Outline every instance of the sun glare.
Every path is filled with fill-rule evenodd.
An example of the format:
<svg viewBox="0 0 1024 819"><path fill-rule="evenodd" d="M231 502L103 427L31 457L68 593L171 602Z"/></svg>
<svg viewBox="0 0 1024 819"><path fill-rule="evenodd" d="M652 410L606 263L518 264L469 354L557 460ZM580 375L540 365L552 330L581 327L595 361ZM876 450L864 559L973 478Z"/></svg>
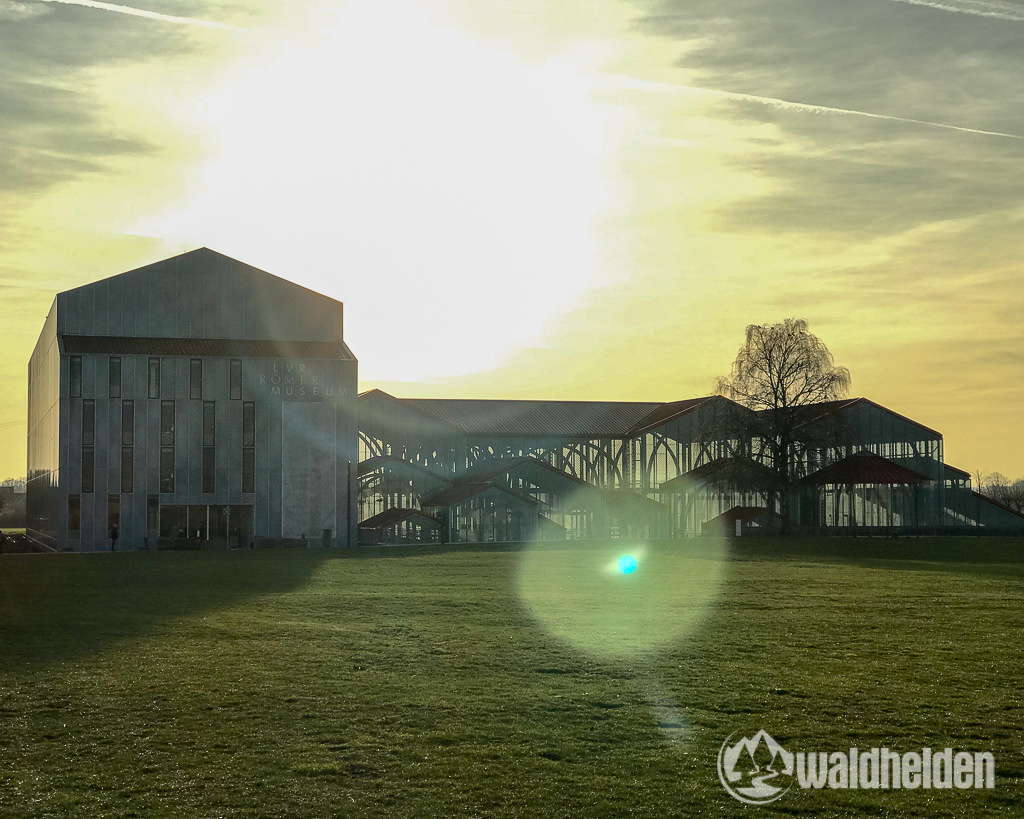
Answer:
<svg viewBox="0 0 1024 819"><path fill-rule="evenodd" d="M138 225L140 231L209 246L346 301L346 335L361 358L365 376L402 380L474 371L494 363L516 347L537 340L545 328L594 279L593 222L604 195L601 166L605 135L603 112L591 99L592 81L575 59L528 64L439 24L412 4L351 3L332 28L318 31L315 42L287 46L236 73L204 101L204 116L214 127L220 149L204 170L202 185L181 204Z"/></svg>

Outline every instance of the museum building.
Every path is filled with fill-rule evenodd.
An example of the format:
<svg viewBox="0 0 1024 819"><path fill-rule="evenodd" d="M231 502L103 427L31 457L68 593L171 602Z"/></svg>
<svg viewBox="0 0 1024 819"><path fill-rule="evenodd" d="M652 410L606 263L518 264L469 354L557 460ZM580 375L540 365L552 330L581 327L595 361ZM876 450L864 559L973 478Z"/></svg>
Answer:
<svg viewBox="0 0 1024 819"><path fill-rule="evenodd" d="M343 340L342 303L204 248L57 294L29 363L28 537L53 550L248 547L281 543L319 545L679 538L710 534L756 534L787 528L824 534L1021 533L1024 515L972 490L969 474L945 462L942 433L863 397L801 406L786 463L777 468L757 413L720 395L665 402L402 398L375 389L357 394L357 361Z"/></svg>
<svg viewBox="0 0 1024 819"><path fill-rule="evenodd" d="M354 544L357 536L357 361L343 340L343 305L336 300L204 248L57 294L30 360L27 509L29 537L56 550L140 549L182 544L250 546L263 542L301 541L338 545Z"/></svg>

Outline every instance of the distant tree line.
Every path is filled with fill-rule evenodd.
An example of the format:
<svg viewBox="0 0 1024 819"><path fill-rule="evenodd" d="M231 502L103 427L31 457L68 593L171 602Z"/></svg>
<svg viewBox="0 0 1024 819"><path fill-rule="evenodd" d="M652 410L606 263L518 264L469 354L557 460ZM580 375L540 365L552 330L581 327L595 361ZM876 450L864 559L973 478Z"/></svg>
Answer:
<svg viewBox="0 0 1024 819"><path fill-rule="evenodd" d="M997 502L1017 512L1024 513L1024 477L1012 481L1000 472L984 473L976 471L973 476L976 491Z"/></svg>

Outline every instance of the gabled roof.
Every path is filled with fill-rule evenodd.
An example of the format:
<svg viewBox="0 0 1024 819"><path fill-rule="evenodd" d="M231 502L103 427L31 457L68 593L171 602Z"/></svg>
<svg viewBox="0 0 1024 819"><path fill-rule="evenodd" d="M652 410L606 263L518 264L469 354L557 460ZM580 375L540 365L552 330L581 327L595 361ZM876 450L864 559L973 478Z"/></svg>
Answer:
<svg viewBox="0 0 1024 819"><path fill-rule="evenodd" d="M670 402L663 404L640 422L630 431L633 435L642 434L679 418L694 411L710 402L725 402L738 407L739 405L727 398L720 396L705 396L697 398Z"/></svg>
<svg viewBox="0 0 1024 819"><path fill-rule="evenodd" d="M769 479L773 474L771 470L763 465L750 459L726 458L717 458L712 460L661 484L659 489L664 492L672 492L685 491L692 488L694 484L719 479L731 479L735 482L745 476L755 475Z"/></svg>
<svg viewBox="0 0 1024 819"><path fill-rule="evenodd" d="M968 472L952 466L948 464L944 464L945 479L964 481L962 480L970 480L971 476Z"/></svg>
<svg viewBox="0 0 1024 819"><path fill-rule="evenodd" d="M368 406L363 415L368 416L375 411L386 411L393 414L403 411L410 418L428 419L440 428L453 430L470 437L479 436L555 438L633 437L691 412L709 401L728 401L723 398L714 396L670 402L576 401L544 400L459 399L397 398L380 390L371 390L360 394L360 403Z"/></svg>
<svg viewBox="0 0 1024 819"><path fill-rule="evenodd" d="M918 485L931 483L932 479L925 475L863 449L801 479L802 484L819 486L824 484L839 485Z"/></svg>
<svg viewBox="0 0 1024 819"><path fill-rule="evenodd" d="M714 524L722 524L732 527L737 520L747 524L760 517L781 520L781 516L765 507L741 506L734 506L720 515L708 521L705 525Z"/></svg>
<svg viewBox="0 0 1024 819"><path fill-rule="evenodd" d="M343 305L337 300L207 248L200 248L59 293L56 298L57 335L176 339L287 340L313 342L343 342Z"/></svg>
<svg viewBox="0 0 1024 819"><path fill-rule="evenodd" d="M397 524L405 520L413 519L425 525L437 528L442 525L440 521L417 509L392 507L359 523L358 527L362 529L383 529Z"/></svg>
<svg viewBox="0 0 1024 819"><path fill-rule="evenodd" d="M548 401L530 400L457 399L401 399L407 404L468 435L548 437L627 437L633 427L662 405L655 402Z"/></svg>
<svg viewBox="0 0 1024 819"><path fill-rule="evenodd" d="M534 499L520 494L500 485L489 482L464 482L448 488L436 495L423 501L423 507L433 507L454 506L468 499L490 491L496 491L501 492L522 503L536 506L538 502Z"/></svg>
<svg viewBox="0 0 1024 819"><path fill-rule="evenodd" d="M669 507L659 502L629 490L601 490L601 494L609 508L621 513L627 510L644 513L667 512Z"/></svg>
<svg viewBox="0 0 1024 819"><path fill-rule="evenodd" d="M797 426L806 426L833 413L844 412L858 406L870 407L888 414L919 428L930 435L940 438L942 437L940 433L914 420L893 411L867 398L860 397L827 402L822 402L795 408L798 421ZM770 413L772 410L762 410L761 413Z"/></svg>
<svg viewBox="0 0 1024 819"><path fill-rule="evenodd" d="M359 417L360 430L376 431L380 429L414 435L430 434L445 437L461 435L461 430L418 408L407 399L398 398L380 389L371 389L358 394Z"/></svg>
<svg viewBox="0 0 1024 819"><path fill-rule="evenodd" d="M499 475L520 474L542 487L546 479L560 481L575 489L596 489L594 485L586 482L533 456L512 458L502 458L486 461L466 472L463 479L474 481L491 481Z"/></svg>
<svg viewBox="0 0 1024 819"><path fill-rule="evenodd" d="M430 482L435 482L441 486L450 485L452 480L423 467L404 460L396 456L389 455L372 457L359 463L358 468L358 477L362 478L376 471L387 469L397 474L403 474L409 476L413 479L420 479Z"/></svg>

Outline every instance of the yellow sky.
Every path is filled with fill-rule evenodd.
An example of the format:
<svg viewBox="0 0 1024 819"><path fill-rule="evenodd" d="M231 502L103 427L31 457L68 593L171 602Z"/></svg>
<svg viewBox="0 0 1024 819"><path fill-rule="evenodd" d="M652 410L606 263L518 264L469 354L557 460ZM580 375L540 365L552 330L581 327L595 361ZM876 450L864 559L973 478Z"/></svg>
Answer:
<svg viewBox="0 0 1024 819"><path fill-rule="evenodd" d="M6 158L0 159L0 377L0 476L25 474L26 362L54 293L199 246L207 246L345 301L347 339L360 360L362 389L378 386L404 395L669 400L705 394L730 365L747 325L803 316L853 375L853 391L944 432L947 461L962 468L1024 475L1024 448L1017 427L1024 345L1020 267L1024 114L1006 77L1019 76L1024 15L1005 5L810 0L687 2L499 0L311 0L288 4L215 2L119 4L0 0L0 109Z"/></svg>

